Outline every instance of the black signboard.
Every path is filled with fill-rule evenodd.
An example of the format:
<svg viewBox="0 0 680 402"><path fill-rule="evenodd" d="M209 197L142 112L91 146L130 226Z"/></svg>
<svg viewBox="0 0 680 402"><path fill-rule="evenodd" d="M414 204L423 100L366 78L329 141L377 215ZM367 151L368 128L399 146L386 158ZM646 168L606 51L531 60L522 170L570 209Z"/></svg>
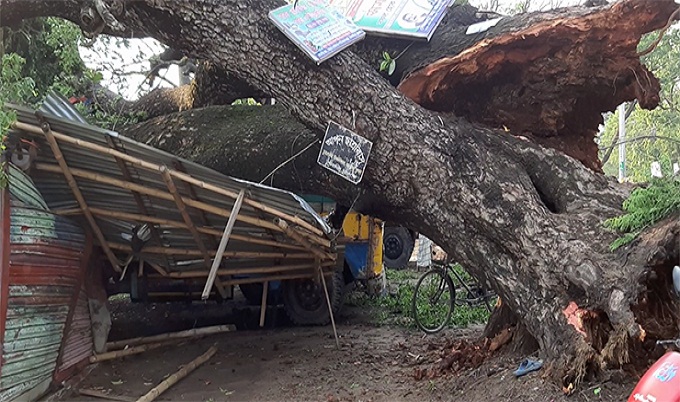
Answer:
<svg viewBox="0 0 680 402"><path fill-rule="evenodd" d="M371 141L334 122L330 121L321 147L317 162L322 166L355 184L357 184L361 181L369 156L372 145Z"/></svg>

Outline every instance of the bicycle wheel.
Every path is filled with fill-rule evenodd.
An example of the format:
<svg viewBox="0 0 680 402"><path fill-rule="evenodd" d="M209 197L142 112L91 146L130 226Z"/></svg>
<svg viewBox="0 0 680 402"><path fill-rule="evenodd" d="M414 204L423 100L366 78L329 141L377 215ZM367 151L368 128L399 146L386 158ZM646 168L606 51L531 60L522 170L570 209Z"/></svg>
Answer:
<svg viewBox="0 0 680 402"><path fill-rule="evenodd" d="M455 296L455 292L453 284L449 276L445 270L439 269L434 269L425 273L417 282L412 301L412 314L416 324L420 329L426 333L431 334L441 331L448 323L454 308Z"/></svg>

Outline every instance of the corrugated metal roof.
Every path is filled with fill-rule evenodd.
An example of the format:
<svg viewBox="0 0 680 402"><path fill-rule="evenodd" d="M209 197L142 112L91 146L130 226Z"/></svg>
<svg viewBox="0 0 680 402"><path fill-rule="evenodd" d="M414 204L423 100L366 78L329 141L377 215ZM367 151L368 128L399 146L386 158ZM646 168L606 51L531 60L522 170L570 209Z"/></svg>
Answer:
<svg viewBox="0 0 680 402"><path fill-rule="evenodd" d="M80 206L61 170L46 138L37 128L45 121L54 134L65 159L89 208L93 211L98 225L119 260L124 260L129 254L130 244L125 237L139 221L126 215L146 215L153 221L158 236L150 241L141 252L142 259L176 271L206 268L198 247L164 181L158 168L167 167L184 202L192 222L199 229L201 241L213 256L235 199L230 195L245 190L246 196L227 248L227 254L232 253L225 267L263 266L262 258L274 265L310 259L310 253L273 223L275 216L292 218L285 221L308 238L328 246L331 229L319 215L300 197L290 192L226 176L205 167L137 142L111 131L87 124L63 97L51 95L45 102L41 111L10 105L17 113L19 123L27 125L10 131L10 140L29 139L38 147L37 164L29 173L50 208L58 214L69 210L86 225ZM246 236L255 241L249 241L237 235ZM242 259L239 253L251 253Z"/></svg>
<svg viewBox="0 0 680 402"><path fill-rule="evenodd" d="M87 124L87 122L83 116L79 114L75 108L71 104L64 96L56 92L52 92L45 99L40 109L44 113L65 118L83 124Z"/></svg>

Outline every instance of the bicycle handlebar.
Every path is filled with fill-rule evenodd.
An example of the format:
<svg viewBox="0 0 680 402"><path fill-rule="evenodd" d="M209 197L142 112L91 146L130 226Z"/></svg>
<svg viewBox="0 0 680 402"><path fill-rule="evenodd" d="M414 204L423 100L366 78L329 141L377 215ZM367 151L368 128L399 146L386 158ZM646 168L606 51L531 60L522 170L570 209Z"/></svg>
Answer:
<svg viewBox="0 0 680 402"><path fill-rule="evenodd" d="M680 338L676 339L666 340L657 340L656 344L657 346L661 346L670 345L680 349Z"/></svg>

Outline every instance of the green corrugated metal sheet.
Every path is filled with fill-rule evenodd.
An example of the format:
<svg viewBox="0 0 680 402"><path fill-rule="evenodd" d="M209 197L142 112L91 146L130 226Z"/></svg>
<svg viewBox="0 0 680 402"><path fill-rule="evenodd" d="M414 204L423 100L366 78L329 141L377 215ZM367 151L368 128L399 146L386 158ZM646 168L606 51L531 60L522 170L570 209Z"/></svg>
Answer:
<svg viewBox="0 0 680 402"><path fill-rule="evenodd" d="M46 390L54 374L64 335L69 308L73 295L80 290L81 261L84 254L85 237L83 231L71 221L45 210L46 206L30 179L18 169L10 168L10 191L12 203L10 219L9 297L7 301L7 314L0 366L0 401L25 400L35 399Z"/></svg>

